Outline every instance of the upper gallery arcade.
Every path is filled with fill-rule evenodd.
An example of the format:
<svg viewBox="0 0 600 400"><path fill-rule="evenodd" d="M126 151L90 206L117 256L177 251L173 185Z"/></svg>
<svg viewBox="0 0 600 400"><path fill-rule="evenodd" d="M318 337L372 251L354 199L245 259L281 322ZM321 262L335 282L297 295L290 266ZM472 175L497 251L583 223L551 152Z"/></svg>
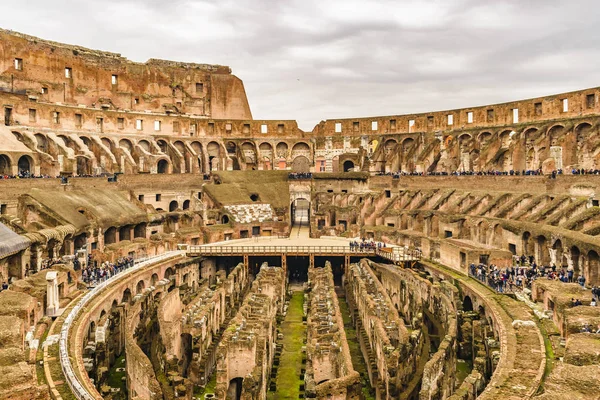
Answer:
<svg viewBox="0 0 600 400"><path fill-rule="evenodd" d="M152 59L144 63L132 62L117 54L53 42L0 29L0 94L5 121L0 128L0 174L67 175L92 175L104 173L204 173L216 170L252 169L284 169L299 172L327 172L348 171L393 172L516 171L541 169L545 172L561 169L568 173L574 168L597 169L600 165L598 139L599 87L545 97L484 106L416 114L321 121L310 133L300 130L295 120L253 120L242 81L227 66L186 63Z"/></svg>

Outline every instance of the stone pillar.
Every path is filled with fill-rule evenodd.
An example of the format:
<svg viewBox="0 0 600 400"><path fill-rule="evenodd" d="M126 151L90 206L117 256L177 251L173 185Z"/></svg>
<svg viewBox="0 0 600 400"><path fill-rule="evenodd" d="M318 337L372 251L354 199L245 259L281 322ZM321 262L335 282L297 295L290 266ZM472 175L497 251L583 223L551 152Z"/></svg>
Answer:
<svg viewBox="0 0 600 400"><path fill-rule="evenodd" d="M556 260L557 250L550 247L547 249L549 250L550 260L550 265L556 265ZM542 264L543 262L540 257L540 260L538 264Z"/></svg>
<svg viewBox="0 0 600 400"><path fill-rule="evenodd" d="M54 316L58 314L59 308L59 296L57 280L57 271L50 271L46 273L47 289L47 303L46 314L49 316Z"/></svg>

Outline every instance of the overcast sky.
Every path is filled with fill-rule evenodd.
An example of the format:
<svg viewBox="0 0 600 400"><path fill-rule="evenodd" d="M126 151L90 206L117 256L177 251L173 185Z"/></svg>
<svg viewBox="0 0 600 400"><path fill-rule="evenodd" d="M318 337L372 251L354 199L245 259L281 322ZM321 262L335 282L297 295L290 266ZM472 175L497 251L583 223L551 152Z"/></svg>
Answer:
<svg viewBox="0 0 600 400"><path fill-rule="evenodd" d="M442 1L368 0L101 0L28 0L7 2L0 14L0 27L14 30L52 40L120 53L131 60L144 61L150 58L228 65L244 82L254 119L296 119L303 130L310 130L322 119L399 114L473 106L553 94L600 85L600 6L593 0L494 0L446 0Z"/></svg>

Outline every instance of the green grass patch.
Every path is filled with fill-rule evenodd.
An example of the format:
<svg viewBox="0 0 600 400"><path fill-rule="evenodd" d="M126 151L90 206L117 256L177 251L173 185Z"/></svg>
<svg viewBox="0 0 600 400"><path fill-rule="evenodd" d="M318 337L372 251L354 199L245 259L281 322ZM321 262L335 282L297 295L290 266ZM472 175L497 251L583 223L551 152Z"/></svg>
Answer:
<svg viewBox="0 0 600 400"><path fill-rule="evenodd" d="M110 368L107 379L106 384L113 388L120 388L120 392L114 394L112 397L113 400L123 400L127 398L127 393L126 380L122 379L126 376L126 371L117 371L117 368L126 368L125 359L125 351L121 356L115 360L114 365Z"/></svg>
<svg viewBox="0 0 600 400"><path fill-rule="evenodd" d="M300 398L300 386L303 381L299 378L302 367L302 360L303 354L301 350L306 333L306 328L302 321L303 313L304 293L301 291L295 291L291 297L286 316L280 327L280 331L283 335L282 343L283 347L277 374L276 381L277 388L276 392L268 392L267 399L271 400L296 399Z"/></svg>

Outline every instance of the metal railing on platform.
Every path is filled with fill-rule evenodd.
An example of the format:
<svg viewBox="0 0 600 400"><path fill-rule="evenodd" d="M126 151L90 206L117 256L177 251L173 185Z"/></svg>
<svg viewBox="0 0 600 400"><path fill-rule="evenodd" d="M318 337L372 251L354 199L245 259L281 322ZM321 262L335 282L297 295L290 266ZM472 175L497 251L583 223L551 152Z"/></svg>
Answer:
<svg viewBox="0 0 600 400"><path fill-rule="evenodd" d="M393 262L418 261L421 257L421 251L418 249L410 249L402 247L367 247L361 248L346 246L271 246L267 245L263 246L225 246L215 245L201 246L189 245L191 246L180 245L181 249L191 256L198 256L202 255L211 256L246 255L325 255L352 256L372 256L377 255Z"/></svg>
<svg viewBox="0 0 600 400"><path fill-rule="evenodd" d="M352 251L349 246L220 246L189 246L186 252L192 255L255 255L278 254L312 254L316 255L320 254L339 255L372 255L376 253L376 248Z"/></svg>

